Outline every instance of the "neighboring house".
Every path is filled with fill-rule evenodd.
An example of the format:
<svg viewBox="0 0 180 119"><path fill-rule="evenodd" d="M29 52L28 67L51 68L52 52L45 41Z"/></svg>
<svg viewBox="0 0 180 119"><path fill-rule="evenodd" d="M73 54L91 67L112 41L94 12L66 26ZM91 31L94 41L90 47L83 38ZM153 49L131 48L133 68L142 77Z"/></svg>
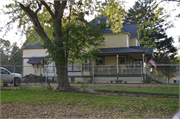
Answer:
<svg viewBox="0 0 180 119"><path fill-rule="evenodd" d="M136 64L139 64L139 61L142 61L142 65L143 64L147 63L147 57L151 58L153 54L153 48L145 48L139 44L139 40L137 32L138 28L137 24L126 24L128 25L123 25L123 27L120 34L116 34L114 33L110 30L104 30L104 32L103 36L105 40L102 46L97 47L103 52L98 52L94 55L102 59L100 60L94 60L92 61L86 60L85 63L80 66L76 66L76 64L70 64L68 68L68 76L70 77L71 81L80 82L84 82L91 83L92 81L92 76L93 70L92 66L94 62L95 67L94 68L94 82L97 83L110 83L112 79L113 80L123 80L123 82L130 83L141 83L141 67L137 67ZM48 76L56 76L55 72L55 68L51 67L47 70L44 70L44 68L39 66L43 66L46 65L45 60L44 62L43 57L47 55L46 50L42 48L40 43L33 45L35 46L28 45L27 46L25 42L24 46L23 55L23 65L26 66L34 66L34 68L32 67L24 67L23 70L23 76L24 76L31 73L38 75L42 74L46 76L46 71L49 71ZM102 17L100 18L95 19L95 23L107 23L108 26L108 21L106 17ZM146 67L143 67L143 73L146 74ZM54 66L53 62L50 66Z"/></svg>

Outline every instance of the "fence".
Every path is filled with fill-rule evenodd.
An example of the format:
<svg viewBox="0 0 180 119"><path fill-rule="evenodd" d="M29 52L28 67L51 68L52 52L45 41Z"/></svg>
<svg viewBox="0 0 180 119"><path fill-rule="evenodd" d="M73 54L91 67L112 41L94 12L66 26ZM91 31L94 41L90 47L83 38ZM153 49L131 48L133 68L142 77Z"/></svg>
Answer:
<svg viewBox="0 0 180 119"><path fill-rule="evenodd" d="M71 86L78 88L82 88L102 90L113 90L130 91L134 91L153 92L153 90L157 90L156 93L177 93L179 92L177 83L180 83L180 81L179 64L157 64L157 68L154 68L150 66L134 65L98 65L89 65L75 66L77 65L69 66L67 67L68 71L68 79L70 83L70 87ZM57 82L56 67L54 66L43 66L45 67L39 66L32 66L10 65L1 65L1 67L3 67L13 72L19 73L23 74L23 79L22 83L20 83L19 87L44 87L45 89L50 88L54 89L54 88L58 86ZM169 90L166 88L170 86ZM165 85L167 84L172 84L170 85Z"/></svg>

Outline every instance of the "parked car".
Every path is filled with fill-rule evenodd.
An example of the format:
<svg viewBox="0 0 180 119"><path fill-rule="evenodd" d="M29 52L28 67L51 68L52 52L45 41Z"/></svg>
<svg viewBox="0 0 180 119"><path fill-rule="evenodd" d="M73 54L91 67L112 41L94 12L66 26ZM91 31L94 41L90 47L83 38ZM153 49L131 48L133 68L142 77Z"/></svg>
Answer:
<svg viewBox="0 0 180 119"><path fill-rule="evenodd" d="M4 81L3 82L3 86L7 86L9 84L7 83L13 84L13 79L14 81L14 86L18 86L22 80L22 75L17 73L12 73L5 68L1 67L0 68L1 71L0 74L1 75L0 80Z"/></svg>

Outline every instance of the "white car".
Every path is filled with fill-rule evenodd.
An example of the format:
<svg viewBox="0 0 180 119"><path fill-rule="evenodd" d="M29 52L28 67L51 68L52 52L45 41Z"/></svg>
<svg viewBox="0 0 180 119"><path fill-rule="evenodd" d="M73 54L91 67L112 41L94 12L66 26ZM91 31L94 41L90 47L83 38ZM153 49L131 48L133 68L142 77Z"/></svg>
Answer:
<svg viewBox="0 0 180 119"><path fill-rule="evenodd" d="M7 86L8 83L13 84L13 79L14 81L14 86L18 86L22 80L22 75L17 73L12 73L5 68L1 67L0 68L1 72L0 73L0 80L4 81L3 82L3 85L6 86Z"/></svg>

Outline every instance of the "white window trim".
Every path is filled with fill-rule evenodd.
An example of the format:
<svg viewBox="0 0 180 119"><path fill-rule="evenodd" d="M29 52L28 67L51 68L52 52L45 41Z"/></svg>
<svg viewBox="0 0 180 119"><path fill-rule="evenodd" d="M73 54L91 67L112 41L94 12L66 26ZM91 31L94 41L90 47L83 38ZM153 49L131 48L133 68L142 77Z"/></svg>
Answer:
<svg viewBox="0 0 180 119"><path fill-rule="evenodd" d="M130 40L128 34L127 36L127 47L131 46L130 45L129 42L130 44Z"/></svg>

